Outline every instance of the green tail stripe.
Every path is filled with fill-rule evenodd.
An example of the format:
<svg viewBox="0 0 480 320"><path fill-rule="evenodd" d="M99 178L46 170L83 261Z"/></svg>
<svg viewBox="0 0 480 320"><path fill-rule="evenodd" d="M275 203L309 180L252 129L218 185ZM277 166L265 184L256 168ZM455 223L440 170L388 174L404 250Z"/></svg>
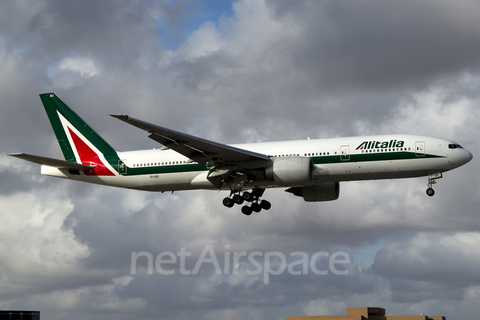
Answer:
<svg viewBox="0 0 480 320"><path fill-rule="evenodd" d="M65 158L67 161L76 162L75 155L57 113L57 111L69 122L87 139L101 152L108 158L113 158L110 156L116 155L116 151L91 128L54 93L45 93L40 95L40 97L52 126L58 142ZM111 159L113 163L115 160Z"/></svg>

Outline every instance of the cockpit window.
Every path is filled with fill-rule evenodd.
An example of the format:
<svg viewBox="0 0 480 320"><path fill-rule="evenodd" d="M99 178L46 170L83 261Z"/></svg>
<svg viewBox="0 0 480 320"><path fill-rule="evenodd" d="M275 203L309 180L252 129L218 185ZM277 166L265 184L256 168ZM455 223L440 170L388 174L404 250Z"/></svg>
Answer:
<svg viewBox="0 0 480 320"><path fill-rule="evenodd" d="M449 146L447 146L451 149L455 149L458 148L463 149L463 147L461 145L457 144L449 144Z"/></svg>

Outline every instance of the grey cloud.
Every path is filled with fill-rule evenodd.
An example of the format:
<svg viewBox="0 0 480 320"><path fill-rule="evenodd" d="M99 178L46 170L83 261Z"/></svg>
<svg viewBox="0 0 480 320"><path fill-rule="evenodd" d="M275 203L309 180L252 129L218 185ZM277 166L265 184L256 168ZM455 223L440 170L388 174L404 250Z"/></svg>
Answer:
<svg viewBox="0 0 480 320"><path fill-rule="evenodd" d="M394 279L390 281L390 289L392 293L391 298L393 302L404 303L418 303L427 300L435 299L451 301L460 301L463 297L465 293L465 288L458 286L452 286L440 283L414 280L414 281Z"/></svg>
<svg viewBox="0 0 480 320"><path fill-rule="evenodd" d="M37 94L53 90L114 147L121 150L160 147L143 132L107 116L113 113L126 113L138 118L224 143L339 136L400 131L417 132L457 139L475 154L480 152L474 137L478 136L479 66L479 34L477 2L375 2L353 3L305 1L236 2L233 14L213 23L171 53L164 50L158 25L165 22L174 29L190 10L188 3L104 1L100 2L48 1L39 3L4 2L0 11L0 97L0 149L3 153L26 152L61 158L61 154ZM89 251L72 257L74 263L60 275L50 274L66 261L42 270L26 267L14 271L5 259L0 261L0 274L11 280L2 287L0 302L9 307L35 306L44 311L42 318L63 319L67 313L74 319L132 318L134 314L144 318L189 319L220 317L231 319L247 317L262 319L281 318L286 314L301 314L306 303L367 304L373 301L399 314L416 310L416 304L430 300L429 311L442 310L448 318L454 315L444 304L462 305L464 319L476 319L475 301L464 293L478 286L476 251L458 241L446 249L442 244L454 234L478 233L479 178L476 158L466 166L445 175L436 186L437 194L432 200L425 196L426 179L343 183L339 201L310 204L281 190L268 190L264 196L273 202L272 210L248 217L220 205L225 194L205 191L158 194L96 186L39 176L38 167L2 157L0 171L1 208L14 208L4 213L2 225L20 214L27 221L40 211L46 213L45 224L34 227L37 245L22 237L25 221L18 221L11 234L3 235L0 245L11 241L31 250L42 248L44 255L82 248ZM137 275L130 281L130 252L148 251L155 255L166 250L174 252L185 246L196 258L205 244L212 244L221 258L228 243L232 250L256 251L307 252L344 250L353 254L348 277L291 276L286 273L273 277L269 286L254 278L214 277L212 268L204 268L196 277ZM76 71L55 69L64 58L79 58L91 61L100 72L92 77ZM36 199L44 211L12 204L17 198ZM358 267L355 261L370 260L361 249L372 246L371 256L378 252L372 267ZM431 232L423 249L417 236L420 232ZM16 291L7 291L20 283L26 285Z"/></svg>
<svg viewBox="0 0 480 320"><path fill-rule="evenodd" d="M478 4L472 1L464 1L453 7L446 1L424 1L420 2L408 1L387 3L378 1L350 4L333 1L320 2L310 1L298 2L294 4L276 1L269 3L279 18L304 17L302 27L305 32L301 40L303 45L295 46L298 66L315 70L322 84L329 86L334 90L338 88L363 88L381 91L394 88L426 86L428 82L444 74L461 72L465 70L477 71L479 66L478 54L480 50L478 21L473 14L478 8Z"/></svg>
<svg viewBox="0 0 480 320"><path fill-rule="evenodd" d="M211 310L229 308L235 308L240 304L246 304L256 307L281 306L299 302L313 295L328 299L333 295L345 298L361 292L372 292L374 288L368 276L360 273L347 276L339 276L333 275L319 276L310 274L296 276L290 275L286 272L278 276L271 276L269 285L265 286L260 279L252 282L241 281L233 285L223 280L233 276L216 276L212 267L206 264L197 276L171 276L153 275L137 276L121 291L120 295L125 298L141 297L146 300L149 308L165 311L178 309L187 310ZM167 287L171 288L169 295L157 295L153 294L159 287ZM204 288L208 281L208 291ZM346 292L340 288L348 288Z"/></svg>
<svg viewBox="0 0 480 320"><path fill-rule="evenodd" d="M377 254L372 270L390 280L390 287L393 293L392 300L402 302L413 302L436 298L458 300L462 299L464 292L468 287L478 285L480 280L476 266L479 259L477 249L470 243L478 235L466 233L464 234L455 234L450 236L443 234L420 234L408 242L401 242L393 243L381 249ZM444 295L439 296L439 291Z"/></svg>
<svg viewBox="0 0 480 320"><path fill-rule="evenodd" d="M74 1L55 2L49 1L28 23L29 27L27 35L32 35L42 41L42 45L36 46L37 54L43 54L50 58L58 59L66 55L74 53L82 55L98 57L103 64L111 63L134 64L141 55L141 50L147 48L145 40L151 38L150 45L160 44L155 40L153 26L155 22L144 9L141 2L135 4L127 2L121 3L113 1L98 2L92 1L79 3ZM150 33L147 37L136 36L141 32Z"/></svg>

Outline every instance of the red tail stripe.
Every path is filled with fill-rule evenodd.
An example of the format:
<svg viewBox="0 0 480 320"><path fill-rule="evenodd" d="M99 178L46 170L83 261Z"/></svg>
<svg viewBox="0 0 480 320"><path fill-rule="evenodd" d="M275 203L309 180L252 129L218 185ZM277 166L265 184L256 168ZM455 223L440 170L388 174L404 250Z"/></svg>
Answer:
<svg viewBox="0 0 480 320"><path fill-rule="evenodd" d="M115 174L106 167L99 157L97 153L93 150L79 137L68 127L69 132L81 161L85 165L98 165L93 169L88 171L84 171L86 175L91 175L114 176Z"/></svg>

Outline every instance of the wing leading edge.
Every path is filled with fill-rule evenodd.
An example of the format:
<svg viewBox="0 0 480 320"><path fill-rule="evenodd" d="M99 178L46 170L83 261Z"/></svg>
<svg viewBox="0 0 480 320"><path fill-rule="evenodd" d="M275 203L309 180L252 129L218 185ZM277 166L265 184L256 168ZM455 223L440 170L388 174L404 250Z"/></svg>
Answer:
<svg viewBox="0 0 480 320"><path fill-rule="evenodd" d="M271 159L266 155L246 150L200 138L163 127L155 125L139 120L132 118L127 115L111 115L111 116L151 133L148 137L167 147L187 157L193 161L203 164L210 163L215 165L230 164L237 164L241 162L257 161L259 160L266 161Z"/></svg>

